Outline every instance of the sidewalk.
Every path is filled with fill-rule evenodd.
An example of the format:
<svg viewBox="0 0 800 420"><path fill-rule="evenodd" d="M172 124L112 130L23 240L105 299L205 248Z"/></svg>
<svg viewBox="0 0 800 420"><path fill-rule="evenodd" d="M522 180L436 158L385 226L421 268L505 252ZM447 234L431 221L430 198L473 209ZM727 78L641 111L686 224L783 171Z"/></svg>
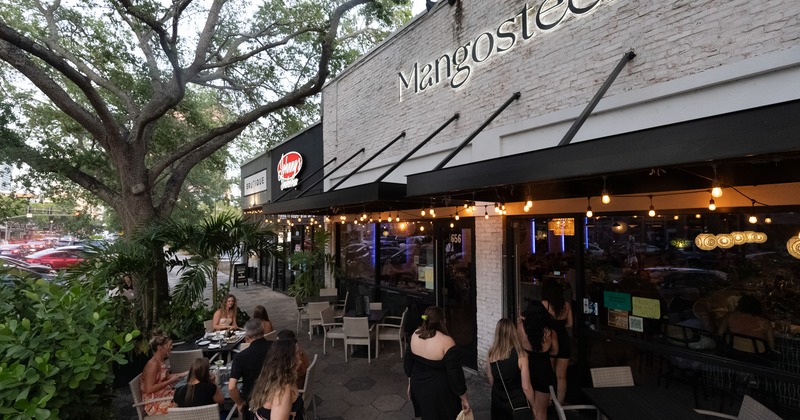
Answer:
<svg viewBox="0 0 800 420"><path fill-rule="evenodd" d="M344 362L344 351L341 340L336 340L336 347L327 346L327 355L322 354L323 335L318 334L309 339L307 323L303 323L298 338L300 344L313 360L314 354L318 354L316 373L317 410L320 419L370 420L413 419L413 407L406 397L407 380L403 370L403 359L399 358L399 344L388 342L384 343L378 359L373 359L370 365L366 359L348 358L348 363ZM251 283L247 286L231 287L231 293L236 296L242 309L251 315L256 305L265 305L276 330L296 328L297 313L294 299L281 293L273 291L265 286ZM490 387L486 379L467 371L468 395L476 420L490 420ZM130 393L126 386L116 390L119 419L137 419L136 413L130 406L132 402ZM307 418L314 418L309 412ZM227 274L222 276L227 282Z"/></svg>

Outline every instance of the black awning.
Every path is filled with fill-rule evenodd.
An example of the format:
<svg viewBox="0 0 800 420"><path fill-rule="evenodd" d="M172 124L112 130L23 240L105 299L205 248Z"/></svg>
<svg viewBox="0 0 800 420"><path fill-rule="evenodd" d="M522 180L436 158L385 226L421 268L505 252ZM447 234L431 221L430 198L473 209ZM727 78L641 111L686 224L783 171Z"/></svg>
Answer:
<svg viewBox="0 0 800 420"><path fill-rule="evenodd" d="M629 184L642 184L642 171L654 168L677 168L670 175L690 165L702 165L710 169L712 163L730 161L729 176L736 179L736 185L763 183L765 178L774 179L771 183L795 180L800 172L784 164L779 173L786 176L786 181L779 181L775 169L770 169L770 164L781 160L779 155L785 154L796 162L800 144L800 100L783 103L576 143L415 174L408 176L407 190L408 196L431 197L444 195L465 198L472 194L481 199L494 196L495 190L524 185L528 187L539 185L548 198L584 197L598 194L597 185L580 185L582 181L608 174L627 174ZM692 188L690 177L677 176L669 183L664 175L664 188ZM758 164L769 173L746 169L741 160L756 161L753 157L762 157ZM524 192L522 188L516 188L511 195L518 195ZM707 181L698 178L698 185L707 185ZM624 193L619 188L614 193ZM652 181L647 188L653 189Z"/></svg>
<svg viewBox="0 0 800 420"><path fill-rule="evenodd" d="M268 203L263 206L263 213L268 214L332 214L334 209L340 212L361 212L399 210L418 207L421 199L406 199L406 184L380 182L359 185L355 186L273 203Z"/></svg>

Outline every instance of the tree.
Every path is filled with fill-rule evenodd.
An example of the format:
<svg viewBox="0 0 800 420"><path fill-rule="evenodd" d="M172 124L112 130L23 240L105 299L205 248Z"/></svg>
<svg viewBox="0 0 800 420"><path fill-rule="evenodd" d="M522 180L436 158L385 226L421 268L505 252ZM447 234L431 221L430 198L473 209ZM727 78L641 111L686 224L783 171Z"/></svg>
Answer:
<svg viewBox="0 0 800 420"><path fill-rule="evenodd" d="M19 119L13 127L26 135L0 137L0 160L27 164L35 173L58 182L69 181L114 209L125 231L131 232L150 222L171 216L189 172L202 161L223 151L226 145L261 119L305 109L329 76L388 33L379 27L392 29L410 17L408 0L269 0L253 8L247 1L215 0L200 3L192 0L155 1L103 0L63 3L59 0L22 0L0 5L0 59L3 63L2 102L13 103ZM161 298L168 298L166 274L155 279Z"/></svg>

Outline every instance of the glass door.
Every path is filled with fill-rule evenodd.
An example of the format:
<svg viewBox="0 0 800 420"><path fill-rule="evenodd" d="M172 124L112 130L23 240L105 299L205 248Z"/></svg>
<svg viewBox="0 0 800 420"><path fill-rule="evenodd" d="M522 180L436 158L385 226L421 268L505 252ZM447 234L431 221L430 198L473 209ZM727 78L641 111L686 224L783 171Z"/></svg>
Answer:
<svg viewBox="0 0 800 420"><path fill-rule="evenodd" d="M437 230L437 253L441 264L437 264L440 270L438 286L439 302L445 313L448 331L455 341L462 353L464 366L477 370L477 352L476 287L474 249L474 218L457 220L444 220Z"/></svg>

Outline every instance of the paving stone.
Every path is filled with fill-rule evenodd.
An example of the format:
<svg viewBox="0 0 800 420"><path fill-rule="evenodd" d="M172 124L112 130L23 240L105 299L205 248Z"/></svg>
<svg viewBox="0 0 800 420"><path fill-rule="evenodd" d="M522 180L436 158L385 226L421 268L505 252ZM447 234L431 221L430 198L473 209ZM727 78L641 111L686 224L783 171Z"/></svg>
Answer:
<svg viewBox="0 0 800 420"><path fill-rule="evenodd" d="M377 382L371 378L367 377L357 377L348 380L345 384L345 387L351 391L361 391L371 389Z"/></svg>
<svg viewBox="0 0 800 420"><path fill-rule="evenodd" d="M360 405L351 407L348 411L344 413L343 417L347 419L358 420L369 420L376 419L381 413L372 406L370 405Z"/></svg>
<svg viewBox="0 0 800 420"><path fill-rule="evenodd" d="M394 394L395 395L379 395L372 403L373 407L382 412L397 411L401 410L405 404L406 401L398 395Z"/></svg>
<svg viewBox="0 0 800 420"><path fill-rule="evenodd" d="M345 401L352 406L364 405L368 405L373 403L376 399L377 395L374 391L370 390L366 390L362 391L357 391L351 392L345 395L344 398Z"/></svg>

